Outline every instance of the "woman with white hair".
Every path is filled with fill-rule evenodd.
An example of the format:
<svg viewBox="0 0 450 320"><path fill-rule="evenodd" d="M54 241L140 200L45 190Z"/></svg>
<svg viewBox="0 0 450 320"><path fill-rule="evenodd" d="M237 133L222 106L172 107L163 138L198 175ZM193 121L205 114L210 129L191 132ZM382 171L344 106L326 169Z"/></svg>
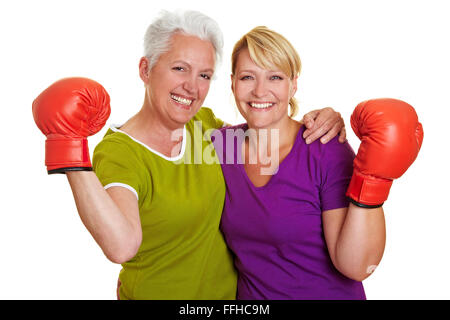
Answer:
<svg viewBox="0 0 450 320"><path fill-rule="evenodd" d="M46 159L58 159L47 163L49 173L59 172L67 175L81 219L108 259L123 266L120 276L119 299L235 299L237 278L232 259L219 228L225 195L225 185L219 162L207 163L197 160L212 144L207 133L223 126L224 122L216 118L210 109L202 107L222 52L222 35L216 21L198 12L189 11L182 13L165 12L150 25L145 36L145 55L139 61L139 74L145 86L145 98L141 110L122 125L111 127L94 151L93 166L89 163L86 136L98 131L109 116L109 98L97 83L66 79L63 86L71 92L62 94L58 86L51 86L34 101L33 110L38 126L47 133ZM329 131L324 138L329 139L341 131L341 138L345 138L342 118L329 107L322 112L314 111L308 115L315 127L309 137L313 139ZM48 104L51 109L65 107L83 128L55 140L54 130L64 130L76 121L49 116ZM74 108L73 95L77 96L77 102L90 105L86 113L79 117L80 107ZM75 150L83 153L83 161L75 161L71 158L74 153L68 151L61 155L62 150ZM200 142L190 140L199 133ZM96 124L96 129L83 130ZM100 104L97 110L91 106Z"/></svg>

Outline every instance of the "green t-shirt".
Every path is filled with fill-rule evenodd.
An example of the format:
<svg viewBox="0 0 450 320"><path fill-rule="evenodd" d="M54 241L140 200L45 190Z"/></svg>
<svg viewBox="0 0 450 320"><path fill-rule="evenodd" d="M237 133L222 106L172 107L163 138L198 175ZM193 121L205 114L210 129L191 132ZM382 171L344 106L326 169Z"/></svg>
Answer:
<svg viewBox="0 0 450 320"><path fill-rule="evenodd" d="M125 263L119 277L122 284L119 293L121 299L236 299L237 276L231 256L219 227L225 196L225 184L219 162L216 157L209 135L213 130L223 125L208 108L201 108L194 118L185 125L182 148L179 156L171 158L162 155L116 128L112 126L94 150L93 165L96 174L105 188L112 186L123 186L134 192L138 200L143 237L141 245L135 257Z"/></svg>

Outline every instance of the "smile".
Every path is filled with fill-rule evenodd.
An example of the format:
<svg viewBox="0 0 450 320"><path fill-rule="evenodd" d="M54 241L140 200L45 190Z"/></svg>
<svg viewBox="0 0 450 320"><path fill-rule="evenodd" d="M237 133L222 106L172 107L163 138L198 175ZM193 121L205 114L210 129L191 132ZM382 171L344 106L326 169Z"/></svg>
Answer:
<svg viewBox="0 0 450 320"><path fill-rule="evenodd" d="M262 109L266 109L271 107L275 104L273 103L255 103L252 102L248 104L253 108Z"/></svg>
<svg viewBox="0 0 450 320"><path fill-rule="evenodd" d="M170 97L177 102L184 105L190 106L193 100L188 99L184 98L171 94Z"/></svg>

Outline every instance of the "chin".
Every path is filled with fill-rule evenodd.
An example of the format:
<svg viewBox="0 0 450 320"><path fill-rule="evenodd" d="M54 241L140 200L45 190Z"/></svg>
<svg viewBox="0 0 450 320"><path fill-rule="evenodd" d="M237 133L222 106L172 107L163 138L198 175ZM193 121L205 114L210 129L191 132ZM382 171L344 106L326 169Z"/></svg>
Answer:
<svg viewBox="0 0 450 320"><path fill-rule="evenodd" d="M256 118L250 117L246 119L246 121L249 127L254 128L264 128L269 126L273 123L267 119L266 119L259 117Z"/></svg>
<svg viewBox="0 0 450 320"><path fill-rule="evenodd" d="M185 116L175 115L177 116L173 117L173 120L179 123L184 125L188 123L193 117L195 115L189 116Z"/></svg>
<svg viewBox="0 0 450 320"><path fill-rule="evenodd" d="M196 109L191 108L190 110L185 110L187 109L181 110L183 109L177 109L173 110L171 119L176 122L185 124L187 123L192 119L199 110L199 109L200 108Z"/></svg>

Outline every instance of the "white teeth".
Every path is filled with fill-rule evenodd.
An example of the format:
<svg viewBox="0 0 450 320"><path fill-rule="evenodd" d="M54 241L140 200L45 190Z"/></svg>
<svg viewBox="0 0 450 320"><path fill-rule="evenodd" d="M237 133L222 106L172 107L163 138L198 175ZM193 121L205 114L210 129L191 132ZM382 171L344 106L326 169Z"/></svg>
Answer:
<svg viewBox="0 0 450 320"><path fill-rule="evenodd" d="M178 102L182 104L189 105L192 103L192 100L187 99L173 95L171 95L171 98Z"/></svg>
<svg viewBox="0 0 450 320"><path fill-rule="evenodd" d="M250 103L251 107L256 108L262 109L270 107L274 104L272 103Z"/></svg>

